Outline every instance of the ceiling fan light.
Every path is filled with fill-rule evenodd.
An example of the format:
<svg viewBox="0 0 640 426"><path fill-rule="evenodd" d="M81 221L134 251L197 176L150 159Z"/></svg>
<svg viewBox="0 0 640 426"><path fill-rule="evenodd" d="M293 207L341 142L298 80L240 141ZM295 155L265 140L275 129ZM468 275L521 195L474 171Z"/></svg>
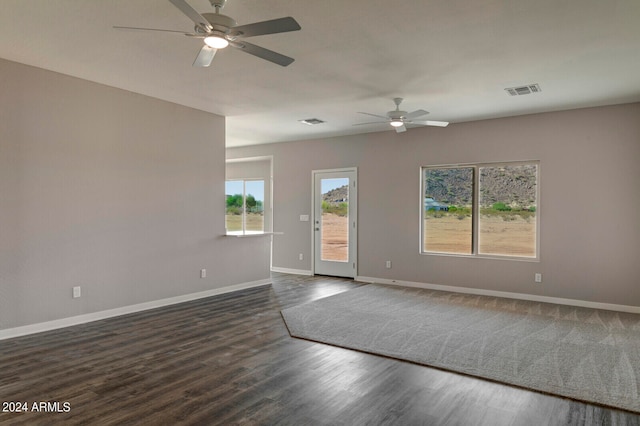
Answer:
<svg viewBox="0 0 640 426"><path fill-rule="evenodd" d="M204 39L205 44L213 48L219 49L223 49L229 45L229 42L224 38L220 36L216 35L212 35L205 38Z"/></svg>
<svg viewBox="0 0 640 426"><path fill-rule="evenodd" d="M392 120L391 122L390 120L390 125L394 127L400 127L404 124L402 120Z"/></svg>

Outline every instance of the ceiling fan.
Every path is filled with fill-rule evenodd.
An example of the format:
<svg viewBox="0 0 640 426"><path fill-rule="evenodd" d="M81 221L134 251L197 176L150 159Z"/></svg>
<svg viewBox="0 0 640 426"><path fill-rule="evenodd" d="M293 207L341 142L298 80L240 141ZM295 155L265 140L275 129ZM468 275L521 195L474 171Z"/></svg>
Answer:
<svg viewBox="0 0 640 426"><path fill-rule="evenodd" d="M405 132L407 129L405 125L408 124L414 124L428 126L434 126L445 127L450 123L443 121L433 121L429 120L425 121L415 121L416 118L429 114L429 112L421 109L412 112L402 111L399 109L400 105L403 100L402 98L394 98L393 100L396 106L395 110L387 112L386 116L379 115L363 112L358 113L380 118L386 121L381 121L361 123L353 124L356 125L364 125L384 123L388 123L393 127L394 127L397 133Z"/></svg>
<svg viewBox="0 0 640 426"><path fill-rule="evenodd" d="M113 27L117 29L121 29L180 33L188 37L201 39L205 42L192 65L198 67L207 67L211 64L216 52L229 46L282 66L287 66L292 63L294 59L268 49L243 41L243 38L301 30L301 28L294 18L287 17L238 26L235 20L219 12L224 6L227 0L208 0L215 9L215 13L205 13L201 14L194 9L184 0L168 0L195 23L194 33L175 30L118 26Z"/></svg>

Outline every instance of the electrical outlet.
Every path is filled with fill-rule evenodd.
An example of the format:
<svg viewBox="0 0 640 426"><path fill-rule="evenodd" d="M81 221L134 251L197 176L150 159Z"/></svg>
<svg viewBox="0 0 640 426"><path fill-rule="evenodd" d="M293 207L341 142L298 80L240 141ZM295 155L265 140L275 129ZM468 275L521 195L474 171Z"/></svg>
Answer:
<svg viewBox="0 0 640 426"><path fill-rule="evenodd" d="M304 258L304 257L303 253L299 253L299 260L303 260Z"/></svg>
<svg viewBox="0 0 640 426"><path fill-rule="evenodd" d="M80 298L81 296L81 287L79 286L75 286L77 287L73 287L73 298Z"/></svg>
<svg viewBox="0 0 640 426"><path fill-rule="evenodd" d="M391 267L391 262L392 261L388 260L386 262L386 267L387 269L391 269L392 265Z"/></svg>
<svg viewBox="0 0 640 426"><path fill-rule="evenodd" d="M535 273L535 282L537 283L541 283L542 281L542 274L540 273Z"/></svg>
<svg viewBox="0 0 640 426"><path fill-rule="evenodd" d="M200 273L200 277L202 278L206 278L206 269L201 269Z"/></svg>

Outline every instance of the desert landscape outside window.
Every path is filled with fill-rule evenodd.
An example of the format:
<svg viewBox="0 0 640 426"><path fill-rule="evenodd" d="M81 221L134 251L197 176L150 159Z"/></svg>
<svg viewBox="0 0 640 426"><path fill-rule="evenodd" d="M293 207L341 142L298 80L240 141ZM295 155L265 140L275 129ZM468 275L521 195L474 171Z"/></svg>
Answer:
<svg viewBox="0 0 640 426"><path fill-rule="evenodd" d="M538 225L538 162L516 162L510 163L482 164L423 167L421 189L422 207L422 252L429 253L499 256L522 258L536 258L538 251L537 231Z"/></svg>
<svg viewBox="0 0 640 426"><path fill-rule="evenodd" d="M473 201L474 167L439 167L437 168L423 168L423 215L424 251L428 252L458 254L473 254Z"/></svg>
<svg viewBox="0 0 640 426"><path fill-rule="evenodd" d="M322 205L321 228L321 259L326 260L340 262L349 262L349 178L332 178L330 179L321 179Z"/></svg>
<svg viewBox="0 0 640 426"><path fill-rule="evenodd" d="M537 183L538 169L537 164L526 163L511 165L507 164L484 166L479 166L479 187L478 250L479 254L525 257L536 258L537 198Z"/></svg>

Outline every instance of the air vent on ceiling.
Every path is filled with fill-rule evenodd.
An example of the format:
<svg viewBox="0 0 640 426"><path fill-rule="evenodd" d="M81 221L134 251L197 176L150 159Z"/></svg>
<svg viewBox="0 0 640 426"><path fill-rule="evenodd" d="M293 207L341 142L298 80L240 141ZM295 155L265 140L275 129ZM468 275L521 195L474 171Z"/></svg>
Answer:
<svg viewBox="0 0 640 426"><path fill-rule="evenodd" d="M315 125L320 124L325 122L325 121L315 118L309 118L307 119L299 120L301 123L309 125Z"/></svg>
<svg viewBox="0 0 640 426"><path fill-rule="evenodd" d="M525 94L537 93L541 92L541 88L540 88L539 84L531 84L529 85L517 87L508 88L504 89L512 96L527 95Z"/></svg>

